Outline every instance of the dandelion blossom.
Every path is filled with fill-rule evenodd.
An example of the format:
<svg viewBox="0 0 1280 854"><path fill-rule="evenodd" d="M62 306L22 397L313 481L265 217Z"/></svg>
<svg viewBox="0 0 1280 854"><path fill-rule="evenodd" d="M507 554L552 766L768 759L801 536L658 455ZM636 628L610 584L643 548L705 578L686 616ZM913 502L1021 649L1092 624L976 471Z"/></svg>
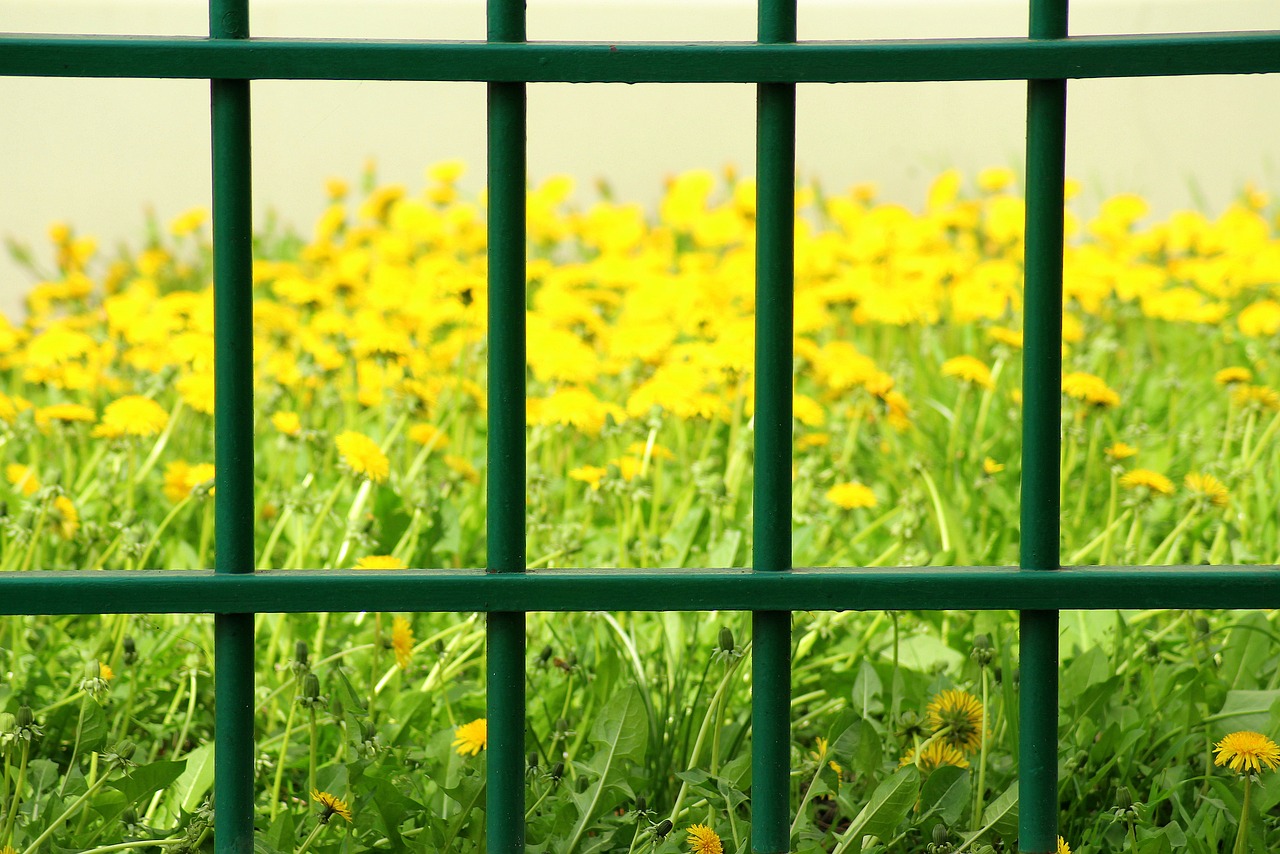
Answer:
<svg viewBox="0 0 1280 854"><path fill-rule="evenodd" d="M415 640L410 624L405 618L397 617L393 620L391 635L391 646L395 653L398 666L403 669L407 668L411 662L413 648Z"/></svg>
<svg viewBox="0 0 1280 854"><path fill-rule="evenodd" d="M1238 773L1261 773L1263 763L1270 770L1275 770L1280 764L1280 747L1267 736L1251 731L1239 731L1227 735L1215 745L1215 766L1228 766Z"/></svg>
<svg viewBox="0 0 1280 854"><path fill-rule="evenodd" d="M1101 378L1094 375L1082 372L1072 372L1063 376L1062 381L1063 393L1069 397L1102 408L1115 406L1120 403L1119 395L1112 389Z"/></svg>
<svg viewBox="0 0 1280 854"><path fill-rule="evenodd" d="M5 470L6 478L13 487L24 496L30 496L40 489L40 484L34 472L30 467L16 463L10 463Z"/></svg>
<svg viewBox="0 0 1280 854"><path fill-rule="evenodd" d="M340 816L348 822L352 822L352 814L350 808L344 800L329 793L313 789L311 793L312 799L323 806L320 818L321 825L327 823L335 814Z"/></svg>
<svg viewBox="0 0 1280 854"><path fill-rule="evenodd" d="M589 484L594 489L598 489L601 481L607 475L607 469L602 467L586 465L572 469L568 473L569 478Z"/></svg>
<svg viewBox="0 0 1280 854"><path fill-rule="evenodd" d="M941 365L941 372L943 376L952 376L964 381L973 383L987 389L993 388L994 384L990 368L981 361L971 355L960 355L947 360Z"/></svg>
<svg viewBox="0 0 1280 854"><path fill-rule="evenodd" d="M296 436L300 434L301 430L301 424L299 416L296 412L286 411L280 411L273 414L271 418L272 423L276 430L288 436Z"/></svg>
<svg viewBox="0 0 1280 854"><path fill-rule="evenodd" d="M983 462L982 467L985 474L989 475L993 475L1003 471L1006 468L1004 464L999 463L990 457L986 457Z"/></svg>
<svg viewBox="0 0 1280 854"><path fill-rule="evenodd" d="M687 830L688 834L687 843L690 847L691 854L723 854L723 849L721 839L710 827L700 824L690 826Z"/></svg>
<svg viewBox="0 0 1280 854"><path fill-rule="evenodd" d="M453 745L459 755L467 755L474 756L487 747L487 719L480 718L459 726L455 729L455 738Z"/></svg>
<svg viewBox="0 0 1280 854"><path fill-rule="evenodd" d="M80 404L64 403L38 408L35 413L36 425L42 429L47 429L53 424L67 425L78 422L91 423L96 422L96 413L92 408Z"/></svg>
<svg viewBox="0 0 1280 854"><path fill-rule="evenodd" d="M1215 374L1214 379L1217 384L1225 386L1230 386L1235 384L1251 382L1253 377L1252 373L1248 368L1237 366L1232 366L1220 370Z"/></svg>
<svg viewBox="0 0 1280 854"><path fill-rule="evenodd" d="M78 532L80 521L78 511L71 499L64 495L59 495L54 500L52 506L52 518L55 531L64 539L71 539Z"/></svg>
<svg viewBox="0 0 1280 854"><path fill-rule="evenodd" d="M921 771L927 773L943 766L952 766L960 768L966 768L970 765L961 751L943 739L934 739L926 744L917 756L916 749L909 749L900 759L900 767L912 764L917 765Z"/></svg>
<svg viewBox="0 0 1280 854"><path fill-rule="evenodd" d="M1058 836L1057 841L1057 849L1056 854L1072 854L1071 849L1069 845L1062 836Z"/></svg>
<svg viewBox="0 0 1280 854"><path fill-rule="evenodd" d="M870 488L858 482L848 482L834 485L825 495L827 500L844 509L867 508L874 508L878 504L876 497Z"/></svg>
<svg viewBox="0 0 1280 854"><path fill-rule="evenodd" d="M376 443L366 435L355 431L346 431L336 436L335 443L344 463L357 474L367 476L372 482L379 483L385 481L389 474L389 460Z"/></svg>
<svg viewBox="0 0 1280 854"><path fill-rule="evenodd" d="M1144 469L1135 469L1121 476L1119 481L1122 486L1129 489L1136 489L1144 486L1153 493L1158 493L1164 495L1172 495L1175 487L1168 477L1153 471Z"/></svg>
<svg viewBox="0 0 1280 854"><path fill-rule="evenodd" d="M947 689L936 695L927 707L927 721L935 733L947 730L940 739L964 752L972 752L980 746L984 721L984 710L978 698L966 691Z"/></svg>
<svg viewBox="0 0 1280 854"><path fill-rule="evenodd" d="M1229 501L1229 492L1226 486L1214 476L1206 474L1190 473L1184 479L1185 486L1194 494L1204 499L1210 504L1217 507L1225 507Z"/></svg>
<svg viewBox="0 0 1280 854"><path fill-rule="evenodd" d="M1280 410L1280 395L1273 389L1264 385L1239 385L1234 389L1231 400L1234 404L1241 407L1255 407L1275 411Z"/></svg>
<svg viewBox="0 0 1280 854"><path fill-rule="evenodd" d="M167 411L153 400L139 395L129 395L114 401L105 408L101 422L93 432L94 437L107 438L135 437L144 438L158 435L168 425L169 415Z"/></svg>
<svg viewBox="0 0 1280 854"><path fill-rule="evenodd" d="M1129 458L1137 455L1138 449L1122 441L1118 441L1105 449L1105 454L1113 460L1117 461Z"/></svg>

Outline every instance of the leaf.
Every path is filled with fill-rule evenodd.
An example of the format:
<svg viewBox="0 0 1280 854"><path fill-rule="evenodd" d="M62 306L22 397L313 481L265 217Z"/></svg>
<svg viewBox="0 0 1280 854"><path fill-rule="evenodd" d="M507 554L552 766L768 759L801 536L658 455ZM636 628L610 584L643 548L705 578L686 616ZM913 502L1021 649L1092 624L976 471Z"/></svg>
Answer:
<svg viewBox="0 0 1280 854"><path fill-rule="evenodd" d="M743 536L742 530L734 528L725 532L719 541L709 550L707 558L707 565L711 567L720 567L727 568L735 566L735 561Z"/></svg>
<svg viewBox="0 0 1280 854"><path fill-rule="evenodd" d="M595 819L606 790L623 784L619 765L625 760L640 761L649 737L643 702L637 687L631 684L613 696L595 722L590 733L590 741L599 747L587 765L596 775L594 781L575 800L579 805L579 819L564 850L568 854L575 851L586 830Z"/></svg>
<svg viewBox="0 0 1280 854"><path fill-rule="evenodd" d="M286 810L281 812L263 837L258 840L266 843L274 851L293 851L296 844L296 830L294 816L290 811Z"/></svg>
<svg viewBox="0 0 1280 854"><path fill-rule="evenodd" d="M702 506L698 506L691 509L663 538L664 543L668 545L674 553L673 566L678 567L684 566L693 543L701 529L707 513L706 508Z"/></svg>
<svg viewBox="0 0 1280 854"><path fill-rule="evenodd" d="M844 838L858 838L869 835L882 839L891 838L894 831L905 818L915 804L919 790L919 772L915 765L907 765L878 785L867 804L859 811L846 832ZM849 802L842 798L842 806Z"/></svg>
<svg viewBox="0 0 1280 854"><path fill-rule="evenodd" d="M100 750L105 743L109 734L110 726L104 711L96 701L86 699L82 723L77 716L80 732L78 744L78 750L81 755Z"/></svg>
<svg viewBox="0 0 1280 854"><path fill-rule="evenodd" d="M873 665L865 657L860 660L858 673L853 683L852 696L854 707L860 711L863 718L869 717L869 713L883 711L883 704L879 699L883 691L883 684Z"/></svg>
<svg viewBox="0 0 1280 854"><path fill-rule="evenodd" d="M970 838L975 838L991 828L1005 840L1015 840L1018 835L1018 783L1015 779L1004 793L986 807L982 817L982 830Z"/></svg>
<svg viewBox="0 0 1280 854"><path fill-rule="evenodd" d="M917 821L925 828L927 836L933 825L940 821L948 826L952 826L958 822L970 798L970 776L968 770L956 766L946 765L938 768L930 774L922 788L920 800L921 806L925 811Z"/></svg>
<svg viewBox="0 0 1280 854"><path fill-rule="evenodd" d="M181 777L185 770L188 759L174 761L162 760L134 768L128 776L116 782L115 787L122 792L130 803L136 803L163 789Z"/></svg>
<svg viewBox="0 0 1280 854"><path fill-rule="evenodd" d="M213 744L198 746L187 754L185 767L176 784L169 792L167 800L172 809L169 814L192 813L198 807L213 784L214 766Z"/></svg>
<svg viewBox="0 0 1280 854"><path fill-rule="evenodd" d="M1221 681L1231 689L1257 689L1263 669L1262 665L1271 653L1271 638L1270 627L1265 616L1259 612L1250 612L1242 617L1229 633L1224 644L1222 655L1223 662L1220 671Z"/></svg>
<svg viewBox="0 0 1280 854"><path fill-rule="evenodd" d="M1212 730L1214 741L1219 740L1228 733L1243 730L1251 730L1263 733L1269 729L1271 708L1280 698L1280 690L1232 690L1227 692L1226 699L1222 707L1214 717Z"/></svg>

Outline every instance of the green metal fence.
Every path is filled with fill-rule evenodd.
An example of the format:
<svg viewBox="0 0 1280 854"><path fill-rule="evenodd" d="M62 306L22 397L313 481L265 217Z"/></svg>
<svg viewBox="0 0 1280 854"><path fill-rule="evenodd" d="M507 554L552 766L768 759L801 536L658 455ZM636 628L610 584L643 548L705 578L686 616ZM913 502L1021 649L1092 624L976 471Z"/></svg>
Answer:
<svg viewBox="0 0 1280 854"><path fill-rule="evenodd" d="M1067 37L1067 0L1031 0L1030 38L796 43L796 0L760 0L757 43L527 43L524 0L488 0L488 38L482 42L249 39L249 0L210 0L210 38L0 35L0 76L210 79L216 324L216 570L183 572L13 573L0 579L0 614L213 613L216 639L216 848L224 854L253 851L254 613L369 610L488 611L488 848L494 853L523 851L525 613L529 611L726 609L753 611L752 849L763 854L789 851L789 739L790 611L834 609L1016 609L1021 610L1020 847L1027 854L1056 851L1058 609L1280 607L1280 567L1064 568L1059 565L1059 478L1063 192L1067 79L1280 72L1280 32ZM250 80L480 80L488 83L489 323L488 567L469 571L254 571L253 517ZM1008 80L1028 81L1024 427L1020 566L910 569L797 569L790 566L795 85L801 82ZM753 570L525 570L525 88L531 82L728 82L758 85L756 410Z"/></svg>

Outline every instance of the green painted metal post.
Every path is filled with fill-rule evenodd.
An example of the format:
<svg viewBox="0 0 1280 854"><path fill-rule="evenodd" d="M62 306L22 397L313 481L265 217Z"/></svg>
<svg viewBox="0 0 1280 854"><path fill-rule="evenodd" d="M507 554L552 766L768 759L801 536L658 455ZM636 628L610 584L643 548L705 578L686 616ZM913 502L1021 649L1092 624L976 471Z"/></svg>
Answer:
<svg viewBox="0 0 1280 854"><path fill-rule="evenodd" d="M753 506L753 570L777 573L791 569L794 241L795 84L762 82L757 89L757 207L755 367L755 444ZM787 611L754 611L752 622L752 850L758 854L777 854L790 851L790 737L791 613ZM759 0L758 42L787 43L797 40L796 0Z"/></svg>
<svg viewBox="0 0 1280 854"><path fill-rule="evenodd" d="M1024 405L1020 567L1028 571L1056 571L1060 561L1060 454L1063 221L1065 158L1066 80L1032 80L1028 81L1024 338ZM1058 610L1023 610L1020 616L1019 850L1031 854L1056 852L1057 820ZM1068 0L1031 0L1030 37L1038 39L1061 39L1068 34Z"/></svg>
<svg viewBox="0 0 1280 854"><path fill-rule="evenodd" d="M487 505L487 570L496 573L522 573L525 569L525 447L526 341L525 334L526 170L526 84L503 82L488 84L488 392ZM524 756L526 619L524 612L490 612L487 627L487 850L493 854L515 854L525 849L523 760ZM526 39L524 0L488 0L488 41L521 43Z"/></svg>
<svg viewBox="0 0 1280 854"><path fill-rule="evenodd" d="M212 157L215 330L215 490L216 572L222 574L252 573L254 568L254 482L252 332L252 241L250 103L249 80L211 80L211 135ZM253 851L254 789L254 617L252 613L215 614L215 843L218 854L249 854ZM248 0L210 0L210 37L225 39L249 38Z"/></svg>

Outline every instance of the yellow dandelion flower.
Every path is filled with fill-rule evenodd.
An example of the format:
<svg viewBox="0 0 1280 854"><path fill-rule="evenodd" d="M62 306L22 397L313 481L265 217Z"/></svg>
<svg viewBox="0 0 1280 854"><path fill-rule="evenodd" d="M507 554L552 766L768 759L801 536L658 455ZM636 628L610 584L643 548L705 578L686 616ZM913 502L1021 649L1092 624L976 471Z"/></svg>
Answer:
<svg viewBox="0 0 1280 854"><path fill-rule="evenodd" d="M462 457L454 455L444 455L444 462L448 468L458 474L471 483L479 483L479 474L477 470L469 461Z"/></svg>
<svg viewBox="0 0 1280 854"><path fill-rule="evenodd" d="M300 418L297 413L289 411L280 411L273 414L271 418L272 424L279 432L289 436L296 436L300 434L301 430L301 425Z"/></svg>
<svg viewBox="0 0 1280 854"><path fill-rule="evenodd" d="M376 443L366 435L355 431L346 431L335 437L335 443L344 463L356 474L365 476L375 483L385 482L389 474L389 460Z"/></svg>
<svg viewBox="0 0 1280 854"><path fill-rule="evenodd" d="M1122 441L1118 441L1105 449L1105 454L1110 458L1117 461L1129 458L1137 455L1138 449Z"/></svg>
<svg viewBox="0 0 1280 854"><path fill-rule="evenodd" d="M322 806L320 820L322 824L327 823L334 815L338 815L348 822L352 822L352 812L345 801L332 794L313 789L311 793L311 798Z"/></svg>
<svg viewBox="0 0 1280 854"><path fill-rule="evenodd" d="M40 489L40 484L34 471L29 467L21 464L11 463L5 469L6 478L13 487L24 496L30 496Z"/></svg>
<svg viewBox="0 0 1280 854"><path fill-rule="evenodd" d="M100 423L93 432L94 437L112 438L131 437L145 438L157 435L168 425L169 415L167 411L153 400L139 395L129 395L112 402L105 409Z"/></svg>
<svg viewBox="0 0 1280 854"><path fill-rule="evenodd" d="M109 681L115 678L114 670L105 662L99 662L99 675L102 680Z"/></svg>
<svg viewBox="0 0 1280 854"><path fill-rule="evenodd" d="M455 738L453 746L459 755L465 755L475 756L487 746L487 718L478 718L468 723L458 726L455 731Z"/></svg>
<svg viewBox="0 0 1280 854"><path fill-rule="evenodd" d="M1024 336L1023 332L1003 327L992 327L987 330L988 337L997 342L1016 349L1022 349L1024 341Z"/></svg>
<svg viewBox="0 0 1280 854"><path fill-rule="evenodd" d="M1189 491L1198 497L1205 499L1210 504L1217 507L1225 507L1229 501L1229 491L1223 483L1212 475L1194 473L1190 473L1185 476L1184 482Z"/></svg>
<svg viewBox="0 0 1280 854"><path fill-rule="evenodd" d="M568 472L568 476L572 479L586 483L590 485L592 489L598 489L601 481L607 473L607 469L603 467L587 465L575 468Z"/></svg>
<svg viewBox="0 0 1280 854"><path fill-rule="evenodd" d="M844 509L865 508L874 508L878 504L876 497L870 488L858 482L846 482L834 486L826 492L825 496L827 500Z"/></svg>
<svg viewBox="0 0 1280 854"><path fill-rule="evenodd" d="M427 423L418 423L409 428L408 435L411 441L424 446L429 444L436 448L443 448L448 446L450 441L448 436L434 425Z"/></svg>
<svg viewBox="0 0 1280 854"><path fill-rule="evenodd" d="M70 498L64 495L59 495L53 500L52 507L54 529L63 539L71 539L79 529L80 522L78 512L74 504Z"/></svg>
<svg viewBox="0 0 1280 854"><path fill-rule="evenodd" d="M917 757L915 749L908 749L900 759L900 768L912 764L917 765L921 771L927 773L946 765L962 768L968 768L969 764L963 753L956 747L943 739L934 739L926 744Z"/></svg>
<svg viewBox="0 0 1280 854"><path fill-rule="evenodd" d="M192 465L184 461L175 461L165 466L163 494L171 501L176 503L192 495L197 488L214 480L215 468L213 464L204 463Z"/></svg>
<svg viewBox="0 0 1280 854"><path fill-rule="evenodd" d="M397 616L393 621L391 633L391 646L395 653L398 666L402 669L407 668L411 662L415 639L411 626L407 619Z"/></svg>
<svg viewBox="0 0 1280 854"><path fill-rule="evenodd" d="M824 447L830 444L831 438L830 433L821 432L817 433L813 433L802 436L797 440L797 447L801 450L807 450L815 448Z"/></svg>
<svg viewBox="0 0 1280 854"><path fill-rule="evenodd" d="M655 442L650 449L650 459L657 460L671 461L676 458L674 453L668 448ZM639 457L643 457L646 449L647 442L637 441L632 443L628 446L627 453Z"/></svg>
<svg viewBox="0 0 1280 854"><path fill-rule="evenodd" d="M1145 487L1152 492L1170 496L1175 490L1173 483L1166 476L1150 470L1142 469L1134 469L1121 476L1119 481L1121 485L1129 489L1135 489Z"/></svg>
<svg viewBox="0 0 1280 854"><path fill-rule="evenodd" d="M687 843L690 847L691 854L723 854L723 846L720 838L710 827L700 824L696 824L687 828Z"/></svg>
<svg viewBox="0 0 1280 854"><path fill-rule="evenodd" d="M960 355L947 360L941 365L941 372L943 376L953 376L963 381L970 382L987 389L993 388L994 385L990 369L986 364L971 355Z"/></svg>
<svg viewBox="0 0 1280 854"><path fill-rule="evenodd" d="M203 414L210 415L214 414L215 398L214 378L212 372L201 372L186 375L178 381L176 387L182 400L192 409Z"/></svg>
<svg viewBox="0 0 1280 854"><path fill-rule="evenodd" d="M67 425L78 422L91 423L95 422L97 417L95 412L92 408L79 404L56 404L36 409L35 414L35 422L42 430L46 430L54 424Z"/></svg>
<svg viewBox="0 0 1280 854"><path fill-rule="evenodd" d="M990 457L986 457L984 460L982 465L984 473L988 475L993 475L1003 471L1006 468L1004 464L999 463Z"/></svg>
<svg viewBox="0 0 1280 854"><path fill-rule="evenodd" d="M1275 411L1280 410L1280 394L1268 386L1262 385L1238 385L1232 393L1232 401L1236 406L1247 407L1255 406L1260 409Z"/></svg>
<svg viewBox="0 0 1280 854"><path fill-rule="evenodd" d="M1267 337L1276 334L1280 329L1280 302L1269 299L1262 299L1241 310L1237 318L1237 324L1241 332L1248 337Z"/></svg>
<svg viewBox="0 0 1280 854"><path fill-rule="evenodd" d="M209 214L204 208L194 208L178 216L170 223L169 230L174 237L182 237L194 233L204 224Z"/></svg>
<svg viewBox="0 0 1280 854"><path fill-rule="evenodd" d="M1248 383L1252 381L1253 375L1251 371L1247 368L1239 366L1232 366L1220 370L1215 373L1214 379L1217 384L1225 386L1241 383Z"/></svg>
<svg viewBox="0 0 1280 854"><path fill-rule="evenodd" d="M406 569L408 565L401 560L392 556L374 555L370 555L360 559L354 567L355 569L374 570L393 570Z"/></svg>
<svg viewBox="0 0 1280 854"><path fill-rule="evenodd" d="M947 730L938 740L970 753L980 747L985 716L983 707L979 699L965 690L947 689L936 695L927 707L927 721L935 733Z"/></svg>
<svg viewBox="0 0 1280 854"><path fill-rule="evenodd" d="M340 200L346 197L349 191L349 186L348 182L341 178L335 177L331 177L325 180L325 188L326 194L330 199L335 201Z"/></svg>
<svg viewBox="0 0 1280 854"><path fill-rule="evenodd" d="M1071 372L1062 377L1062 391L1068 397L1101 407L1110 407L1118 405L1120 401L1118 394L1112 389L1099 377L1083 372Z"/></svg>
<svg viewBox="0 0 1280 854"><path fill-rule="evenodd" d="M1280 747L1268 737L1253 731L1237 731L1226 736L1215 745L1215 766L1228 766L1234 771L1242 773L1252 772L1261 774L1264 763L1268 770L1275 770L1280 764Z"/></svg>
<svg viewBox="0 0 1280 854"><path fill-rule="evenodd" d="M1070 846L1068 844L1062 836L1058 836L1057 841L1057 850L1056 854L1072 854Z"/></svg>

